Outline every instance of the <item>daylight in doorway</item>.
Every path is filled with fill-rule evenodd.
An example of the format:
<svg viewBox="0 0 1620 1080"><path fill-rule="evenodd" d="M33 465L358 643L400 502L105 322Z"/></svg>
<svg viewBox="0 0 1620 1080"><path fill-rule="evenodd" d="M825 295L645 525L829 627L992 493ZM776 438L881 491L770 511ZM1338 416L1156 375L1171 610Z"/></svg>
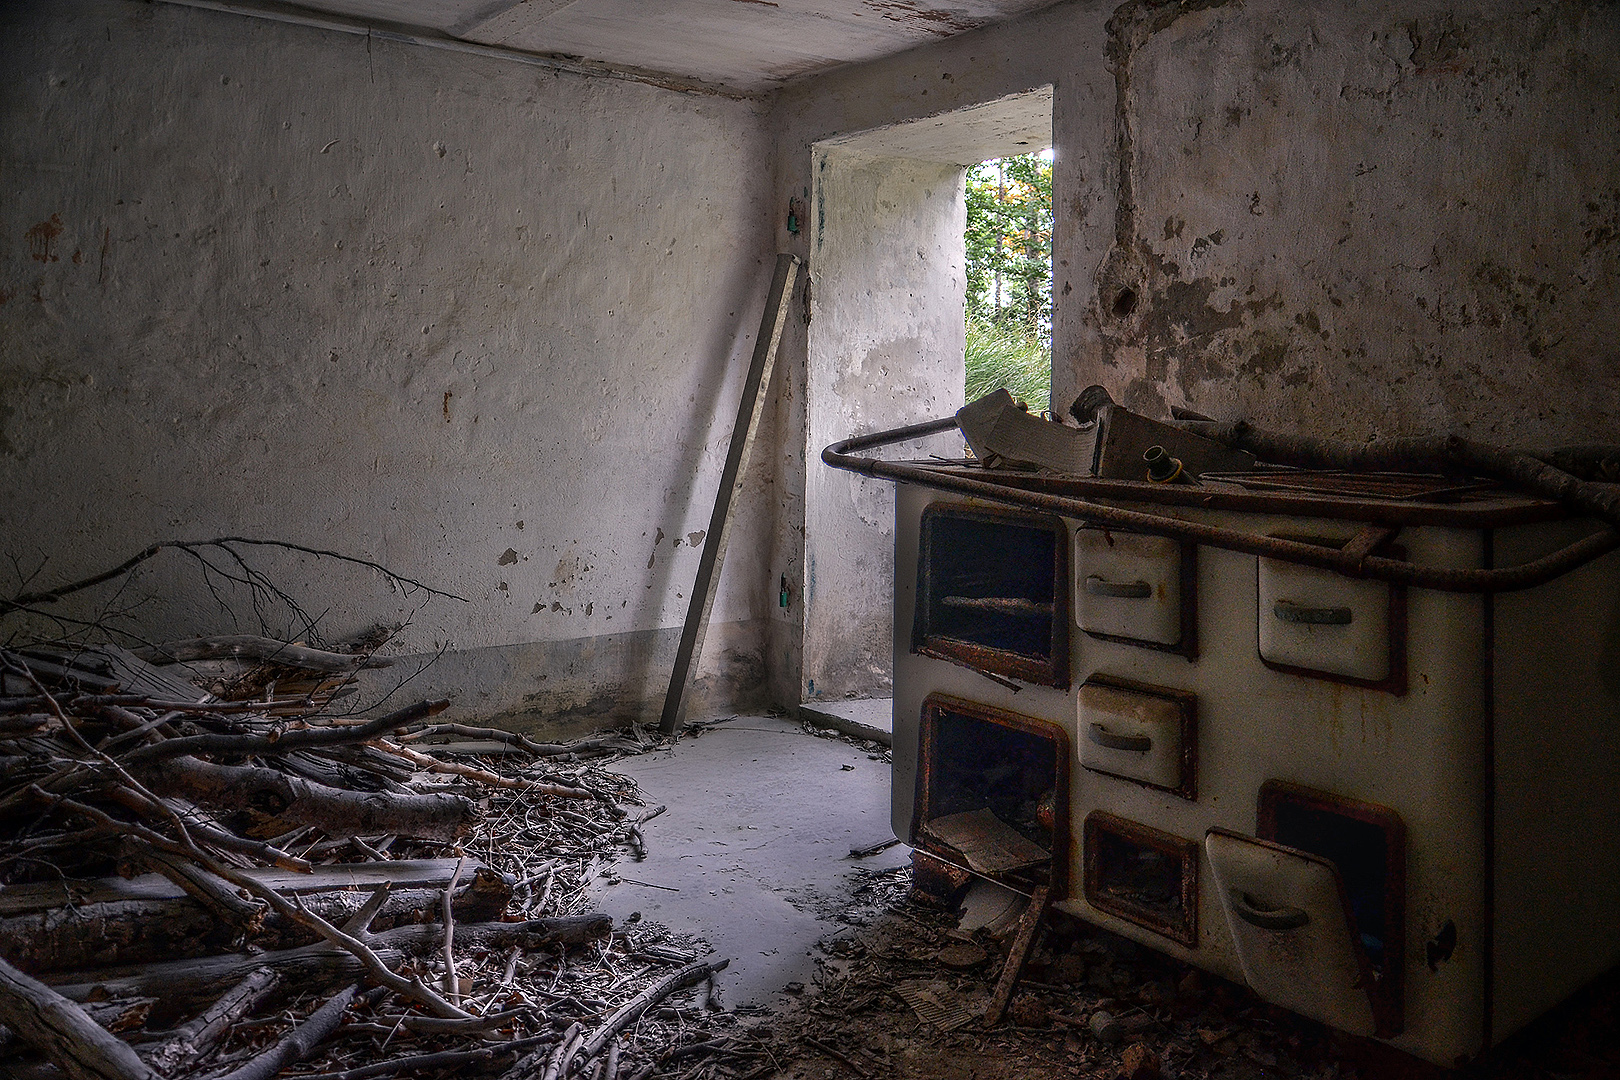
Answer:
<svg viewBox="0 0 1620 1080"><path fill-rule="evenodd" d="M964 181L967 218L964 240L966 257L966 400L972 400L1001 387L1040 410L1050 398L1051 353L1052 150L1038 152L989 160L968 168Z"/></svg>

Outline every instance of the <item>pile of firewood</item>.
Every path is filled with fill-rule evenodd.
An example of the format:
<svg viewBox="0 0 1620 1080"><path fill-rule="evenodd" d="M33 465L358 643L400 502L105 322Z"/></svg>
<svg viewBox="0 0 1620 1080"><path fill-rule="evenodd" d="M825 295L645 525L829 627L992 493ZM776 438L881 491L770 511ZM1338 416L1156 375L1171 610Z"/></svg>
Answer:
<svg viewBox="0 0 1620 1080"><path fill-rule="evenodd" d="M722 966L658 943L657 927L614 932L608 917L583 911L583 884L624 853L642 850L635 785L589 761L646 748L639 729L553 746L511 733L431 722L446 702L422 702L373 718L335 716L332 704L365 658L235 637L146 649L0 650L0 1074L11 1076L264 1080L320 1052L322 1078L485 1074L537 1080L650 1071L693 1033L690 1015L676 1012L674 1029L646 1013L680 990L707 983ZM186 677L172 662L226 659L240 666L230 679Z"/></svg>

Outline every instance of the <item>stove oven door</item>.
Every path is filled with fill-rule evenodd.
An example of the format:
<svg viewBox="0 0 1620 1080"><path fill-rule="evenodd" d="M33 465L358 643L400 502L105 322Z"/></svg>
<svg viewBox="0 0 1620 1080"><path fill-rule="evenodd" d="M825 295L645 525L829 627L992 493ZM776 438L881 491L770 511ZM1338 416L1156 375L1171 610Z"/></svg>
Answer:
<svg viewBox="0 0 1620 1080"><path fill-rule="evenodd" d="M1354 924L1338 869L1332 861L1309 852L1223 830L1210 829L1204 841L1218 898L1228 923L1245 980L1260 998L1350 1033L1368 1036L1383 1034L1375 1016L1371 989L1375 976L1351 935Z"/></svg>

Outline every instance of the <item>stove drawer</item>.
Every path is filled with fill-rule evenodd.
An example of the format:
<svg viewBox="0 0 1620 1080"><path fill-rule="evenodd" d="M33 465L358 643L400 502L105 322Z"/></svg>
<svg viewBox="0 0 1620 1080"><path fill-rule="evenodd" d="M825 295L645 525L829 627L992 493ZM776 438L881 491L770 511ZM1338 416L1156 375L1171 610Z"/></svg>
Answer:
<svg viewBox="0 0 1620 1080"><path fill-rule="evenodd" d="M1164 648L1184 646L1183 604L1192 598L1183 596L1183 546L1179 541L1164 537L1079 526L1074 533L1075 574L1074 603L1076 624L1089 634Z"/></svg>
<svg viewBox="0 0 1620 1080"><path fill-rule="evenodd" d="M1385 582L1353 579L1321 569L1262 558L1258 560L1257 607L1259 656L1269 665L1302 674L1322 676L1398 692L1404 691L1404 595Z"/></svg>
<svg viewBox="0 0 1620 1080"><path fill-rule="evenodd" d="M1224 912L1246 983L1260 998L1351 1033L1372 1036L1379 1030L1367 989L1372 980L1354 946L1338 869L1330 860L1302 851L1212 828L1204 841L1218 899Z"/></svg>
<svg viewBox="0 0 1620 1080"><path fill-rule="evenodd" d="M1195 799L1196 731L1195 698L1192 694L1092 675L1077 692L1077 706L1079 762L1084 768L1171 792L1187 799Z"/></svg>

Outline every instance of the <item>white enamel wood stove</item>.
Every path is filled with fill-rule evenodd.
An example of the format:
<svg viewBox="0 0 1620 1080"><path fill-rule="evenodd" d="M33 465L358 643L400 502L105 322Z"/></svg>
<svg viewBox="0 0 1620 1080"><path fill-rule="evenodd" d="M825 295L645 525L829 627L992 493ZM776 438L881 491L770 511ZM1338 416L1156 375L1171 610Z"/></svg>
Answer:
<svg viewBox="0 0 1620 1080"><path fill-rule="evenodd" d="M1249 987L1273 1003L1449 1066L1496 1043L1620 960L1620 554L1612 552L1534 589L1483 595L1412 588L1007 507L914 483L897 485L893 824L897 835L954 861L929 822L984 811L1055 855L1048 871L1057 908ZM1152 507L1157 514L1336 546L1351 540L1376 504L1403 522L1392 543L1413 564L1468 568L1518 565L1593 531L1530 500L1504 494L1451 503L1325 495L1268 501L1250 491L1242 509Z"/></svg>

